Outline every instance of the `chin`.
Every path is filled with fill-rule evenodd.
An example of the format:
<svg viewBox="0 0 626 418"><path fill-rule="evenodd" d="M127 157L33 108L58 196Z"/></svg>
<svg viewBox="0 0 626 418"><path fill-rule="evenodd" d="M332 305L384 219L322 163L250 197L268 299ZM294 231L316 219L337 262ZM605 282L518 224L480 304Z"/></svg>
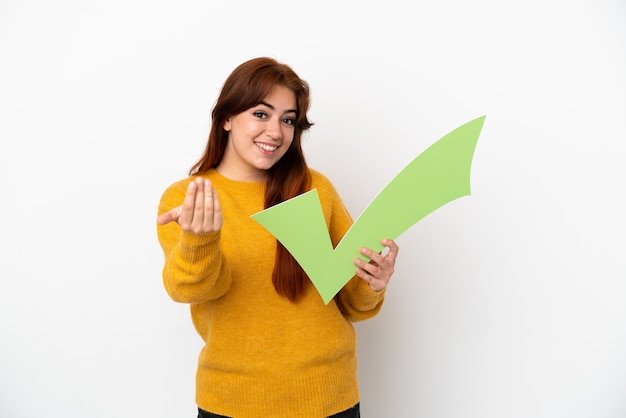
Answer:
<svg viewBox="0 0 626 418"><path fill-rule="evenodd" d="M262 164L259 164L255 167L260 170L266 171L272 168L276 163L276 161L272 161L274 162L266 162Z"/></svg>

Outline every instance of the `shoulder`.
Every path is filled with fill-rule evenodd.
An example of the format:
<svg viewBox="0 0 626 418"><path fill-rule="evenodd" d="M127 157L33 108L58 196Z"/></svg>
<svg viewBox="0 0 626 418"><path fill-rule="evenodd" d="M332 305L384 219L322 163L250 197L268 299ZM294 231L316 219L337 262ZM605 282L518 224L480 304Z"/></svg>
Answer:
<svg viewBox="0 0 626 418"><path fill-rule="evenodd" d="M334 191L335 189L334 185L328 177L320 172L314 169L308 168L311 175L311 189L331 190Z"/></svg>
<svg viewBox="0 0 626 418"><path fill-rule="evenodd" d="M319 172L314 170L310 170L311 174L311 189L316 189L327 224L333 245L335 247L349 228L352 223L352 218L335 187L328 177Z"/></svg>
<svg viewBox="0 0 626 418"><path fill-rule="evenodd" d="M178 180L166 187L164 191L161 196L159 208L159 212L163 212L171 209L182 204L187 188L189 184L196 176L192 176L182 179Z"/></svg>
<svg viewBox="0 0 626 418"><path fill-rule="evenodd" d="M166 187L165 191L163 192L163 196L170 195L185 194L188 186L190 182L201 176L201 177L210 179L214 184L216 180L214 170L210 170L201 174L192 175L178 180Z"/></svg>
<svg viewBox="0 0 626 418"><path fill-rule="evenodd" d="M192 176L178 180L166 187L163 193L163 197L174 195L182 194L184 195L189 184L192 180L196 178L196 176Z"/></svg>
<svg viewBox="0 0 626 418"><path fill-rule="evenodd" d="M323 202L327 201L330 202L342 201L334 185L330 179L325 175L318 171L313 169L309 169L311 174L311 189L317 189L321 201Z"/></svg>
<svg viewBox="0 0 626 418"><path fill-rule="evenodd" d="M178 180L171 184L165 189L165 194L169 191L185 190L190 182L194 177L189 177L182 179Z"/></svg>

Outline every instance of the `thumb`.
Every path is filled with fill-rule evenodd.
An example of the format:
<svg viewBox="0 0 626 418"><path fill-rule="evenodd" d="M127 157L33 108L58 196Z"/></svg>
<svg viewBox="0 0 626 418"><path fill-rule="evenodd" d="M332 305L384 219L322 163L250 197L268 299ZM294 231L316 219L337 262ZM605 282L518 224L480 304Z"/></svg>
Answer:
<svg viewBox="0 0 626 418"><path fill-rule="evenodd" d="M178 221L180 214L182 210L182 206L179 206L167 212L165 212L157 217L157 224L162 225L168 224L169 223L173 221Z"/></svg>

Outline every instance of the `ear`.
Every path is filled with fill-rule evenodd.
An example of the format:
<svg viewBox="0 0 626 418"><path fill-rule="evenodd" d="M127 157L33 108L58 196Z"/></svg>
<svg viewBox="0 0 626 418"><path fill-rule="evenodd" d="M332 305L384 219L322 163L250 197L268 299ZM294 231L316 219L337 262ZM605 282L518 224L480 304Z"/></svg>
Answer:
<svg viewBox="0 0 626 418"><path fill-rule="evenodd" d="M229 118L224 122L223 127L223 129L228 132L231 131L231 119Z"/></svg>

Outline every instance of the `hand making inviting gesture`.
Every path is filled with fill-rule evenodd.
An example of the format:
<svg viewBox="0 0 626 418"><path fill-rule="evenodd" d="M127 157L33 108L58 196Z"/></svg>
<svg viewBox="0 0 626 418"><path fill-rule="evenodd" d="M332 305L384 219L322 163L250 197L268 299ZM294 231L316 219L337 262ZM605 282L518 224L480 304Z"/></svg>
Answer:
<svg viewBox="0 0 626 418"><path fill-rule="evenodd" d="M204 179L198 178L189 183L185 197L182 205L161 214L157 219L158 224L163 225L173 221L177 222L184 231L192 232L198 234L218 231L223 226L222 214L219 200L215 189L213 189L210 181Z"/></svg>

